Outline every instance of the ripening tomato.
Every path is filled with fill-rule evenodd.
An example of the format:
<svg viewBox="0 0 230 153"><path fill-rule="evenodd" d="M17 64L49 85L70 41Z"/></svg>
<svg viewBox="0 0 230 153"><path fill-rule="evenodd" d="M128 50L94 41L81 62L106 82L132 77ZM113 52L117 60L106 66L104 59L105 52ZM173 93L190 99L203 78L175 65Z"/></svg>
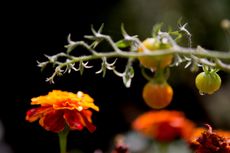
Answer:
<svg viewBox="0 0 230 153"><path fill-rule="evenodd" d="M164 55L166 56L149 57L140 57L138 58L141 64L146 67L155 70L158 68L164 68L172 63L172 60L173 56L171 55ZM167 43L163 43L158 41L154 38L146 38L142 43L148 50L153 51L160 49L167 49L171 47L171 45ZM144 51L143 48L140 47L138 50L138 52L142 52Z"/></svg>
<svg viewBox="0 0 230 153"><path fill-rule="evenodd" d="M210 72L202 72L197 75L195 81L196 86L201 94L212 94L218 90L220 88L221 84L221 79L219 75L214 71L212 73L212 71Z"/></svg>
<svg viewBox="0 0 230 153"><path fill-rule="evenodd" d="M159 109L163 108L167 106L171 103L173 95L173 90L171 86L169 84L165 83L161 83L161 84L150 81L144 86L142 94L144 100L146 104L152 108Z"/></svg>

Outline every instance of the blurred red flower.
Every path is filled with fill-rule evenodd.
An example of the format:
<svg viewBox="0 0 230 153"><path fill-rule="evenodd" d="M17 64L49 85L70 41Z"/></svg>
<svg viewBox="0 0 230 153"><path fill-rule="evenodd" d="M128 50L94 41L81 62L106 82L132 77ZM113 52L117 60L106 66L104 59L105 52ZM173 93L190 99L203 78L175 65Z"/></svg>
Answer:
<svg viewBox="0 0 230 153"><path fill-rule="evenodd" d="M203 133L208 130L202 127L197 127L199 128L195 128L193 133L190 138L190 142L196 142L196 141L202 134ZM230 131L219 130L215 130L212 132L222 137L230 139Z"/></svg>
<svg viewBox="0 0 230 153"><path fill-rule="evenodd" d="M194 127L194 123L186 118L182 112L174 111L160 110L162 111L153 111L147 112L139 116L133 123L133 129L149 137L153 138L158 141L165 142L173 141L174 139L178 138L182 138L186 140L188 140L190 137L193 131Z"/></svg>
<svg viewBox="0 0 230 153"><path fill-rule="evenodd" d="M26 120L30 122L33 122L39 119L39 124L48 131L57 132L57 133L61 131L67 126L72 130L81 130L85 127L91 132L93 132L96 128L92 123L91 118L92 112L87 109L91 108L99 112L99 108L95 105L94 106L94 101L89 95L84 93L80 91L75 94L75 93L57 90L53 90L53 91L48 93L48 95L36 97L31 99L31 104L34 105L40 105L40 107L34 108L31 109L27 111L26 116Z"/></svg>
<svg viewBox="0 0 230 153"><path fill-rule="evenodd" d="M208 126L208 130L207 130L203 128L197 128L194 132L190 139L190 146L194 151L195 149L195 153L230 153L230 132L221 130L212 131L212 130L211 126L207 125Z"/></svg>

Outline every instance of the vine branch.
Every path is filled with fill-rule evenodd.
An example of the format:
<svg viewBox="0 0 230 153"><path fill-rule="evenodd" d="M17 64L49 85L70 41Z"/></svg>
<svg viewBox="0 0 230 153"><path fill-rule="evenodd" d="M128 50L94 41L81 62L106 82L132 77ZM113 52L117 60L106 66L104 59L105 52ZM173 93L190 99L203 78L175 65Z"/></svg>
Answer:
<svg viewBox="0 0 230 153"><path fill-rule="evenodd" d="M65 46L67 49L66 53L64 52L51 56L46 56L48 60L44 62L38 62L38 66L42 68L51 63L55 66L55 70L53 74L46 80L53 83L54 77L57 75L61 75L66 72L70 73L72 71L70 70L79 71L82 75L84 68L93 68L87 65L88 61L99 59L102 59L101 69L95 73L102 73L104 78L106 71L106 69L111 70L117 75L123 78L123 82L126 82L126 86L129 87L132 78L134 74L132 66L132 62L136 59L140 57L151 57L171 55L175 56L174 61L174 65L178 66L180 64L184 62L187 63L185 67L188 67L191 63L195 63L197 65L205 65L225 71L230 72L230 63L226 63L230 61L230 51L227 52L223 51L211 50L205 49L199 46L195 48L188 47L188 48L180 46L177 43L169 33L165 32L158 31L157 38L165 41L173 46L168 49L162 49L151 51L146 48L136 36L132 36L128 35L123 26L123 24L121 29L124 39L116 42L108 35L101 34L103 28L103 24L97 32L92 26L91 28L93 35L89 36L85 36L85 38L93 41L93 43L89 44L84 41L72 41L69 34L68 39L68 45ZM106 61L110 58L124 58L129 59L124 72L122 73L117 72L115 68L116 60L111 64ZM99 52L95 49L97 45L103 41L104 40L111 46L113 50L106 52ZM69 55L78 47L83 47L89 51L90 55L85 55L77 56ZM59 61L60 57L66 58L66 61L63 62ZM140 52L137 51L139 47L142 47L144 51ZM79 67L75 69L75 63L79 63ZM118 43L122 44L122 47L120 49ZM126 50L122 50L122 48L126 48ZM65 70L62 69L65 68Z"/></svg>

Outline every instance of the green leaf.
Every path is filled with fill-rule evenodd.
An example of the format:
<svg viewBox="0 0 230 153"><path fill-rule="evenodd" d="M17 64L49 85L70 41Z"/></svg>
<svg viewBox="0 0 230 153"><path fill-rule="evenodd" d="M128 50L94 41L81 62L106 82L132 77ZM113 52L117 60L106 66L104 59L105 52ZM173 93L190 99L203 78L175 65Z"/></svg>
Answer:
<svg viewBox="0 0 230 153"><path fill-rule="evenodd" d="M178 31L173 31L169 32L169 34L176 37L175 40L175 41L179 41L182 37L182 34Z"/></svg>
<svg viewBox="0 0 230 153"><path fill-rule="evenodd" d="M128 36L128 35L124 27L124 26L123 22L121 25L121 30L123 37Z"/></svg>
<svg viewBox="0 0 230 153"><path fill-rule="evenodd" d="M163 25L163 23L160 23L156 24L153 26L152 35L154 37L156 37L161 30L161 29Z"/></svg>
<svg viewBox="0 0 230 153"><path fill-rule="evenodd" d="M125 48L130 46L131 44L131 42L126 40L121 40L117 42L116 41L116 46L119 48Z"/></svg>

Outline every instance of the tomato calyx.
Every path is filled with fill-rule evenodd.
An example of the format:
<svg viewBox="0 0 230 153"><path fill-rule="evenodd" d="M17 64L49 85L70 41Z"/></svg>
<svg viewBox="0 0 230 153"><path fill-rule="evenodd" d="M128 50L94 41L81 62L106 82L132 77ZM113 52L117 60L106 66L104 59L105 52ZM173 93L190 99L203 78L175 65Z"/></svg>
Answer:
<svg viewBox="0 0 230 153"><path fill-rule="evenodd" d="M211 68L205 65L202 66L203 71L207 74L208 74L216 73L220 70L216 68Z"/></svg>

